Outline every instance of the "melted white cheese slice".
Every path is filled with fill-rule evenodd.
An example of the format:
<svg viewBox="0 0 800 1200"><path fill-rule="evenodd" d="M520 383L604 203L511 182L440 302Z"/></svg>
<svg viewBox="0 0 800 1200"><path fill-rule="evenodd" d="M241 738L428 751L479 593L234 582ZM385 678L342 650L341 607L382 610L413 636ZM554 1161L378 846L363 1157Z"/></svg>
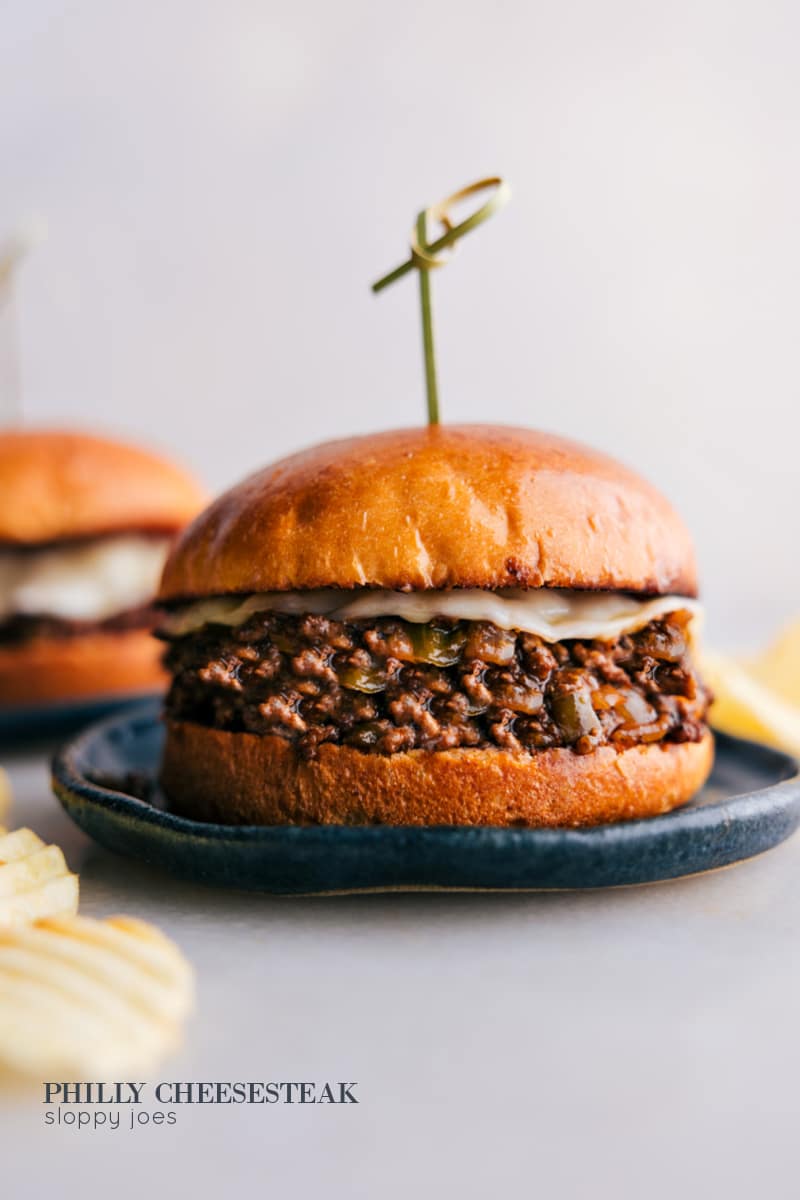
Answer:
<svg viewBox="0 0 800 1200"><path fill-rule="evenodd" d="M533 633L550 643L575 638L608 641L635 630L668 613L688 609L698 619L702 610L698 602L679 596L660 596L642 600L624 593L544 589L491 591L478 589L408 592L365 590L354 593L331 589L317 591L255 594L247 596L211 597L169 612L160 626L167 635L182 636L212 623L235 627L257 612L266 611L299 614L308 613L325 615L339 621L393 616L415 623L425 623L438 616L467 620L491 622L501 628Z"/></svg>
<svg viewBox="0 0 800 1200"><path fill-rule="evenodd" d="M169 545L168 539L133 535L124 535L69 545L55 545L39 550L3 549L0 553L0 620L15 615L53 616L65 619L98 621L149 602L157 589Z"/></svg>

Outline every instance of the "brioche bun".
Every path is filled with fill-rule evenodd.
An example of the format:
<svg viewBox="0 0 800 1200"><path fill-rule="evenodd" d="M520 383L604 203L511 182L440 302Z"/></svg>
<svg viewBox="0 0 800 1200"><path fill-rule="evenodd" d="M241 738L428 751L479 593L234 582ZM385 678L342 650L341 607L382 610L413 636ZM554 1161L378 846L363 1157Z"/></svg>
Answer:
<svg viewBox="0 0 800 1200"><path fill-rule="evenodd" d="M696 570L690 537L679 517L655 489L612 459L570 441L526 429L497 426L471 425L409 429L326 443L278 462L253 475L215 501L184 531L167 562L159 596L165 601L235 593L359 587L400 589L568 587L696 596Z"/></svg>
<svg viewBox="0 0 800 1200"><path fill-rule="evenodd" d="M527 429L474 425L403 430L329 443L289 457L253 475L212 504L181 534L167 562L158 598L168 604L214 596L337 588L398 590L540 588L594 589L692 597L698 592L691 537L662 495L624 466L578 444ZM663 813L687 801L708 777L713 753L710 733L697 742L644 744L623 750L606 745L580 756L571 749L512 751L491 747L375 754L325 741L310 762L284 737L206 727L188 720L168 719L161 782L174 810L187 816L229 824L342 824L543 826L588 825Z"/></svg>
<svg viewBox="0 0 800 1200"><path fill-rule="evenodd" d="M0 647L0 709L32 705L41 705L82 698L101 698L163 690L167 678L159 662L164 649L148 630L135 629L120 631L96 631L66 636L37 636L18 644Z"/></svg>
<svg viewBox="0 0 800 1200"><path fill-rule="evenodd" d="M687 802L707 779L714 758L711 734L696 743L642 745L620 751L603 746L584 756L563 748L522 755L498 749L417 750L389 755L365 754L351 747L323 744L314 762L302 761L290 743L278 736L226 732L183 721L168 721L161 780L173 810L195 819L230 824L344 824L545 826L580 826L657 815Z"/></svg>
<svg viewBox="0 0 800 1200"><path fill-rule="evenodd" d="M30 545L130 531L174 533L194 517L206 501L205 495L193 477L170 461L141 448L79 432L39 430L0 431L0 543Z"/></svg>

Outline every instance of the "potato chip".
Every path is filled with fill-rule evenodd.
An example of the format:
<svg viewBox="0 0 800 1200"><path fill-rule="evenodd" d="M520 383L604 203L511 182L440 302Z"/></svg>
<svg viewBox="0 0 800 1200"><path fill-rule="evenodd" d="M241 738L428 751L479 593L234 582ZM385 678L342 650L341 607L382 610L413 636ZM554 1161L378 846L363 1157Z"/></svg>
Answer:
<svg viewBox="0 0 800 1200"><path fill-rule="evenodd" d="M769 744L800 756L800 708L787 702L782 696L763 683L752 671L735 660L721 655L705 654L702 663L702 673L716 695L710 714L710 720L714 727L733 734Z"/></svg>
<svg viewBox="0 0 800 1200"><path fill-rule="evenodd" d="M180 1043L181 1024L193 1004L193 970L175 945L156 928L134 918L121 916L102 920L73 916L41 919L32 924L0 932L0 1066L13 1073L71 1079L100 1078L152 1071L164 1055Z"/></svg>
<svg viewBox="0 0 800 1200"><path fill-rule="evenodd" d="M39 918L77 912L79 888L78 877L69 871L62 851L55 845L47 845L30 829L22 828L9 833L0 832L0 930Z"/></svg>
<svg viewBox="0 0 800 1200"><path fill-rule="evenodd" d="M800 622L794 622L776 639L764 653L746 664L747 668L760 683L774 691L783 701L800 708Z"/></svg>
<svg viewBox="0 0 800 1200"><path fill-rule="evenodd" d="M0 823L5 819L11 806L12 796L12 791L9 778L6 772L0 767ZM2 830L0 827L0 834Z"/></svg>

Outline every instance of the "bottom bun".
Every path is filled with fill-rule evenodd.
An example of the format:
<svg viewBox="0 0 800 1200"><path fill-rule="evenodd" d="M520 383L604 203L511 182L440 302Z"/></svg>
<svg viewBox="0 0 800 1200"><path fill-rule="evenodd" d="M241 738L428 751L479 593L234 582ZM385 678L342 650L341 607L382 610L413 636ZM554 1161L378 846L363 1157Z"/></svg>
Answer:
<svg viewBox="0 0 800 1200"><path fill-rule="evenodd" d="M17 645L0 647L0 708L68 701L75 698L102 697L162 689L167 678L160 664L163 646L145 629L95 632L54 637L35 637Z"/></svg>
<svg viewBox="0 0 800 1200"><path fill-rule="evenodd" d="M315 761L301 760L290 743L276 736L226 732L187 722L168 721L161 781L173 811L200 820L236 825L335 824L545 826L589 825L661 814L690 800L707 778L713 762L713 739L709 732L697 743L643 745L620 751L604 746L582 757L566 749L544 750L531 755L492 749L417 750L385 756L323 743Z"/></svg>

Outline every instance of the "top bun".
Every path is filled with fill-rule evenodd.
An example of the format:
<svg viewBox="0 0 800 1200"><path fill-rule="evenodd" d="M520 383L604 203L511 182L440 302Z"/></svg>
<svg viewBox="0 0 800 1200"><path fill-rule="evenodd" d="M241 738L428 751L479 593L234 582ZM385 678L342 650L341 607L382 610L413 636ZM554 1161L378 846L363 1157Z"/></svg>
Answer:
<svg viewBox="0 0 800 1200"><path fill-rule="evenodd" d="M194 516L208 499L195 479L170 461L135 446L77 432L22 430L0 432L0 543L33 544L128 531L175 532Z"/></svg>
<svg viewBox="0 0 800 1200"><path fill-rule="evenodd" d="M654 488L608 457L567 440L527 429L481 425L407 429L326 443L272 464L221 496L183 532L166 565L160 593L162 601L231 593L361 587L412 590L464 587L484 589L554 587L622 590L655 594L697 595L696 571L691 540L678 515Z"/></svg>

